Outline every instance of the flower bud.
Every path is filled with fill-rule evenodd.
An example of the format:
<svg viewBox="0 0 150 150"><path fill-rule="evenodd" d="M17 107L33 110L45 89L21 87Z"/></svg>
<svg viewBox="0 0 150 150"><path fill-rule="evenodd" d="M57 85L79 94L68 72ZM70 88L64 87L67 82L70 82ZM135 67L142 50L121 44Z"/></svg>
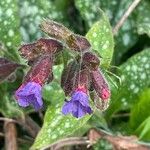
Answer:
<svg viewBox="0 0 150 150"><path fill-rule="evenodd" d="M100 62L99 58L94 54L91 52L85 52L83 55L83 56L82 60L84 65L91 70L95 70L98 69Z"/></svg>
<svg viewBox="0 0 150 150"><path fill-rule="evenodd" d="M95 90L98 95L102 100L106 100L110 98L110 90L108 84L105 79L100 70L93 70L95 71L91 71L90 75L91 73L92 84Z"/></svg>
<svg viewBox="0 0 150 150"><path fill-rule="evenodd" d="M43 31L49 35L50 37L55 38L59 40L64 41L64 39L70 35L71 34L73 33L67 28L61 24L51 20L45 20L41 23L40 27Z"/></svg>
<svg viewBox="0 0 150 150"><path fill-rule="evenodd" d="M75 78L75 84L76 82L74 89L75 90L80 89L78 90L85 92L86 94L89 88L89 73L87 69L82 69L84 70L79 70L76 75Z"/></svg>
<svg viewBox="0 0 150 150"><path fill-rule="evenodd" d="M66 43L67 47L72 50L79 52L82 52L90 49L91 46L89 42L85 37L81 36L75 34L67 28L61 24L51 20L44 20L40 26L42 30L50 36Z"/></svg>
<svg viewBox="0 0 150 150"><path fill-rule="evenodd" d="M72 35L68 36L68 38L66 38L66 43L69 49L79 52L89 51L87 50L89 50L91 46L89 42L85 37L74 34L70 34Z"/></svg>
<svg viewBox="0 0 150 150"><path fill-rule="evenodd" d="M52 71L53 59L50 55L43 55L45 56L41 56L34 64L30 70L27 74L24 79L24 82L28 82L31 81L41 84L39 85L43 85L48 79L52 80L53 79L51 73L52 75Z"/></svg>
<svg viewBox="0 0 150 150"><path fill-rule="evenodd" d="M65 67L62 73L61 80L61 86L64 91L66 96L71 94L72 90L73 92L73 88L75 85L75 76L78 69L78 63L77 65L76 61L72 61L74 62L70 62L66 68Z"/></svg>
<svg viewBox="0 0 150 150"><path fill-rule="evenodd" d="M58 41L53 39L48 39L42 38L38 40L34 43L33 43L22 45L20 49L18 50L21 52L21 56L28 60L28 61L33 62L31 61L35 62L33 61L40 56L48 54L50 55L54 55L56 53L60 52L63 48L62 44Z"/></svg>

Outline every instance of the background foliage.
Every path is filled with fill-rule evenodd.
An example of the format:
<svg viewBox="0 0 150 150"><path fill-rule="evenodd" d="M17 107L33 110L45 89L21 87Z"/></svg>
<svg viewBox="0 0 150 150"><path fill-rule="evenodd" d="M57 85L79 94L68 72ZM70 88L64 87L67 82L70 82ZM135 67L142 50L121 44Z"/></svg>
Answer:
<svg viewBox="0 0 150 150"><path fill-rule="evenodd" d="M119 0L42 0L37 1L35 0L5 0L0 2L0 56L8 59L24 66L23 66L16 70L8 77L0 83L0 112L2 117L8 117L12 118L23 117L27 114L31 116L33 120L43 127L32 144L20 144L21 149L28 149L32 145L32 149L41 148L50 144L69 135L71 136L78 135L82 136L92 127L105 130L113 134L136 135L141 141L150 142L150 114L149 110L150 102L150 21L150 0L142 0L138 6L128 18L123 25L116 36L113 37L112 29L132 2L131 0L117 1ZM30 108L26 109L19 108L13 96L14 92L20 85L23 77L27 70L26 61L19 56L18 49L20 44L34 41L41 37L46 37L39 28L39 25L43 18L49 18L62 23L77 34L85 35L90 42L94 51L101 56L101 65L109 82L111 88L112 94L109 108L104 112L96 111L93 115L85 117L79 120L76 119L71 116L63 116L60 111L60 109L64 100L64 94L59 84L61 72L63 68L62 64L58 65L54 67L55 80L43 88L43 97L45 104L45 108L42 113L45 114L43 124L35 117L39 115ZM109 145L102 144L103 140L98 142L92 149L111 149ZM121 78L121 82L111 74L107 71L111 71ZM26 132L22 133L21 130L19 136L23 138Z"/></svg>

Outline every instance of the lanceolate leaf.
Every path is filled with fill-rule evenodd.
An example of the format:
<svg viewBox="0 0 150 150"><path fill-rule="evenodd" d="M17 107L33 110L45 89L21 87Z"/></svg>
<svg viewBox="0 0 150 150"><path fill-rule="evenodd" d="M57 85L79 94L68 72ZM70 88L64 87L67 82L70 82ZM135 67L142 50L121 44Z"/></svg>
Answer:
<svg viewBox="0 0 150 150"><path fill-rule="evenodd" d="M144 140L148 142L150 141L150 116L146 118L135 132L135 134L137 134L141 140Z"/></svg>
<svg viewBox="0 0 150 150"><path fill-rule="evenodd" d="M131 111L130 124L131 128L134 129L135 129L140 126L140 125L146 118L150 116L150 110L149 112L150 104L150 89L145 89L145 91L140 94L139 98L139 102L135 104L135 105Z"/></svg>
<svg viewBox="0 0 150 150"><path fill-rule="evenodd" d="M104 13L104 12L100 10L100 21L96 22L89 31L86 36L87 38L90 42L92 46L92 49L97 51L102 58L101 63L102 66L108 67L111 61L113 53L114 45L113 37L112 33L112 29L111 28L107 17Z"/></svg>
<svg viewBox="0 0 150 150"><path fill-rule="evenodd" d="M22 108L20 108L15 100L12 95L13 95L11 90L10 89L8 90L9 85L7 84L9 83L4 83L6 82L0 84L0 98L1 96L0 105L0 113L1 113L6 117L14 117L23 116L23 112ZM9 94L8 92L9 90Z"/></svg>
<svg viewBox="0 0 150 150"><path fill-rule="evenodd" d="M86 116L80 119L77 119L70 115L66 116L64 116L61 112L62 103L60 103L55 106L51 107L48 108L45 115L44 122L43 126L41 130L36 138L36 139L31 149L39 149L43 148L52 143L57 141L58 140L68 136L72 134L78 129L81 127L89 120L90 116L91 115L86 115Z"/></svg>
<svg viewBox="0 0 150 150"><path fill-rule="evenodd" d="M112 102L106 114L107 117L109 117L115 112L122 109L127 109L131 107L136 103L138 99L137 98L138 94L144 90L144 89L150 85L150 62L149 60L150 56L150 52L149 54L150 49L148 48L137 54L129 59L127 62L120 66L122 83L121 84L119 87L119 89L113 89L112 94Z"/></svg>

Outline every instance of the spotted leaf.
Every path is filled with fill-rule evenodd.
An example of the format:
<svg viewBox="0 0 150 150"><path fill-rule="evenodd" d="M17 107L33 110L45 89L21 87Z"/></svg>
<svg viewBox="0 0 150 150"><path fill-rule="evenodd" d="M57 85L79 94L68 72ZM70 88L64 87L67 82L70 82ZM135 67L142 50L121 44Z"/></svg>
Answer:
<svg viewBox="0 0 150 150"><path fill-rule="evenodd" d="M122 1L114 0L87 0L76 0L75 3L78 10L79 10L83 20L86 22L86 29L89 29L95 21L96 22L99 18L99 11L98 9L100 8L108 15L110 22L112 26L115 26L116 24L122 16L132 2L129 0ZM115 53L114 57L117 59L115 60L117 64L120 63L121 60L124 53L128 51L136 42L138 38L138 36L136 32L136 26L135 15L132 13L128 18L120 29L118 33L115 37Z"/></svg>
<svg viewBox="0 0 150 150"><path fill-rule="evenodd" d="M45 115L44 122L43 126L41 130L37 136L35 141L31 149L39 149L44 148L50 144L55 142L60 139L64 138L70 135L83 126L89 120L90 116L91 115L88 115L80 119L77 119L69 115L67 116L63 116L63 114L61 112L62 103L60 103L55 106L56 107L48 107L48 108Z"/></svg>
<svg viewBox="0 0 150 150"><path fill-rule="evenodd" d="M86 36L88 40L89 40L91 44L93 49L97 51L102 58L101 65L107 67L108 67L111 61L113 53L114 45L113 37L112 32L112 30L107 17L102 10L101 12L100 10L100 14L101 16L100 21L96 22L89 31Z"/></svg>
<svg viewBox="0 0 150 150"><path fill-rule="evenodd" d="M112 99L110 107L106 114L106 117L110 117L113 113L119 110L124 109L132 108L133 106L137 101L138 100L137 97L139 94L141 92L147 87L150 85L150 60L149 62L150 55L149 50L150 52L150 48L146 49L132 57L126 62L122 65L120 67L121 72L120 74L122 82L118 89L117 90L115 89L112 90Z"/></svg>
<svg viewBox="0 0 150 150"><path fill-rule="evenodd" d="M39 38L42 36L42 32L39 29L39 25L41 22L45 17L53 19L57 21L62 21L65 23L67 22L65 18L65 15L63 9L67 9L62 6L67 7L64 5L64 1L59 2L59 8L58 10L57 3L57 2L51 0L37 1L25 0L23 1L19 1L20 9L21 25L20 29L23 39L23 41L27 42L31 42L31 40Z"/></svg>
<svg viewBox="0 0 150 150"><path fill-rule="evenodd" d="M18 0L9 0L7 1L0 1L0 26L1 26L0 30L1 40L7 47L12 47L10 48L14 47L18 46L18 45L20 41L20 37L18 27L19 29L19 23L18 8L18 4L17 6Z"/></svg>
<svg viewBox="0 0 150 150"><path fill-rule="evenodd" d="M21 41L21 38L20 33L18 29L19 29L20 22L19 17L18 0L8 0L6 1L0 1L0 38L0 42L4 43L5 47L9 48L8 49L8 51L7 56L8 56L14 60L18 59L19 58L16 50L16 47L18 47Z"/></svg>

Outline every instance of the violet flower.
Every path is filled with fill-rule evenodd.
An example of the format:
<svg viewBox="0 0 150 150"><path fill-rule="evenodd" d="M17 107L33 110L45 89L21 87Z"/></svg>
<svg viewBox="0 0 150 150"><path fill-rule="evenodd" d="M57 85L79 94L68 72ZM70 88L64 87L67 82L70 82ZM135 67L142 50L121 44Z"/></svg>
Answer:
<svg viewBox="0 0 150 150"><path fill-rule="evenodd" d="M34 107L35 110L40 110L38 109L42 108L43 103L42 99L42 95L41 90L42 89L41 85L35 82L26 82L28 83L24 85L24 84L15 92L15 96L17 100L19 105L23 107L26 107L30 105Z"/></svg>
<svg viewBox="0 0 150 150"><path fill-rule="evenodd" d="M88 97L86 93L82 91L78 91L80 90L76 91L72 94L72 97L70 101L65 102L64 107L63 105L62 112L65 116L66 115L70 113L72 113L73 116L77 118L80 118L87 114L87 113L90 114L92 113L92 111L89 105Z"/></svg>

